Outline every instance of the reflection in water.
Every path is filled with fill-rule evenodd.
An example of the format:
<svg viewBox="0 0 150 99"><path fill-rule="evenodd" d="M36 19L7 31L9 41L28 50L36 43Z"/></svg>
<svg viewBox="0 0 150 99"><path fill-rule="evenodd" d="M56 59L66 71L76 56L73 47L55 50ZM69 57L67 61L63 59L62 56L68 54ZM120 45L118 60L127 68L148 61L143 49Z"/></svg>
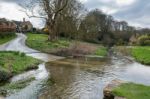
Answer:
<svg viewBox="0 0 150 99"><path fill-rule="evenodd" d="M96 61L86 61L79 59L65 59L53 62L51 62L47 64L47 68L50 73L51 78L55 81L55 84L51 86L47 86L46 91L41 95L40 99L103 99L103 89L107 83L108 84L112 79L118 78L129 81L138 82L136 83L150 84L150 77L149 79L150 73L150 67L148 67L141 65L137 63L133 63L129 61L126 59L119 57L112 57L112 61L102 61L104 62ZM145 72L147 72L146 76Z"/></svg>

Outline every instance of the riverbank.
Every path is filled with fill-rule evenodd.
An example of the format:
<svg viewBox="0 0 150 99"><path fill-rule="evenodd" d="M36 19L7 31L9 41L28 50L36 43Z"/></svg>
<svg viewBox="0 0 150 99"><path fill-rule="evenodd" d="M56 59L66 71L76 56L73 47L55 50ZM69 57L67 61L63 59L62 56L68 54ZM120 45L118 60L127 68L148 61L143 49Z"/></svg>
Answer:
<svg viewBox="0 0 150 99"><path fill-rule="evenodd" d="M141 63L145 65L150 65L150 47L148 46L129 46L131 47L125 46L119 46L114 48L115 50L116 51L117 51L124 55L125 56L129 56L133 57L136 61Z"/></svg>
<svg viewBox="0 0 150 99"><path fill-rule="evenodd" d="M0 52L0 69L1 67L0 72L0 82L7 82L11 77L20 73L24 73L22 72L26 71L33 69L37 69L38 68L38 64L42 62L40 61L39 60L25 55L25 53L16 52L8 51L2 51L4 52Z"/></svg>
<svg viewBox="0 0 150 99"><path fill-rule="evenodd" d="M10 82L5 83L3 86L0 86L0 96L1 96L5 97L16 92L17 92L22 89L29 85L31 82L32 81L36 79L33 78L29 78L31 79L22 80L15 82L8 83ZM1 99L1 97L0 98Z"/></svg>
<svg viewBox="0 0 150 99"><path fill-rule="evenodd" d="M150 86L141 85L141 84L127 83L123 83L125 84L122 84L113 90L113 94L117 96L124 97L127 99L150 99L150 93L149 95L150 91Z"/></svg>
<svg viewBox="0 0 150 99"><path fill-rule="evenodd" d="M146 46L148 47L144 47L138 46L140 47L133 47L131 51L131 55L139 62L146 65L150 65L150 47Z"/></svg>
<svg viewBox="0 0 150 99"><path fill-rule="evenodd" d="M15 38L16 38L16 34L14 33L11 34L4 36L5 35L1 36L0 34L0 45L5 43Z"/></svg>
<svg viewBox="0 0 150 99"><path fill-rule="evenodd" d="M65 48L68 48L70 45L71 41L70 41L66 39L60 39L54 42L50 42L46 40L48 40L48 35L44 34L36 34L28 33L27 36L26 45L30 47L31 48L35 49L39 51L47 53L51 53L55 51L57 48L57 50Z"/></svg>
<svg viewBox="0 0 150 99"><path fill-rule="evenodd" d="M128 82L123 81L119 80L114 80L108 84L104 89L104 99L150 99L150 93L149 95L150 91L150 86L146 86L141 84L139 84Z"/></svg>
<svg viewBox="0 0 150 99"><path fill-rule="evenodd" d="M104 47L97 44L89 43L80 41L70 40L63 38L56 40L58 41L52 41L54 42L47 41L48 37L48 35L44 34L36 34L28 33L27 36L28 37L26 41L26 45L34 49L38 50L42 52L48 53L60 56L72 56L76 55L74 56L91 55L103 56L107 56L108 51L107 48Z"/></svg>

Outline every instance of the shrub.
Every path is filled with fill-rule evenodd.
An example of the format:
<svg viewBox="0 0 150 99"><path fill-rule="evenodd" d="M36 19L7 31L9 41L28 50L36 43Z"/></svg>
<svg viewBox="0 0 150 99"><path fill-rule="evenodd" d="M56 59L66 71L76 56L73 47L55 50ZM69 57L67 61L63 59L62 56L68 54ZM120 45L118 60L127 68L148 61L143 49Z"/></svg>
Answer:
<svg viewBox="0 0 150 99"><path fill-rule="evenodd" d="M25 57L27 55L24 53L20 53L21 58L22 57Z"/></svg>
<svg viewBox="0 0 150 99"><path fill-rule="evenodd" d="M46 33L49 33L49 30L46 28L45 28L42 30Z"/></svg>
<svg viewBox="0 0 150 99"><path fill-rule="evenodd" d="M20 52L18 51L14 52L13 51L14 55L19 55Z"/></svg>
<svg viewBox="0 0 150 99"><path fill-rule="evenodd" d="M10 73L7 71L3 69L0 69L0 82L5 82L11 77L11 73Z"/></svg>
<svg viewBox="0 0 150 99"><path fill-rule="evenodd" d="M138 39L138 41L139 45L144 46L150 46L150 35L142 35L144 36L140 36Z"/></svg>

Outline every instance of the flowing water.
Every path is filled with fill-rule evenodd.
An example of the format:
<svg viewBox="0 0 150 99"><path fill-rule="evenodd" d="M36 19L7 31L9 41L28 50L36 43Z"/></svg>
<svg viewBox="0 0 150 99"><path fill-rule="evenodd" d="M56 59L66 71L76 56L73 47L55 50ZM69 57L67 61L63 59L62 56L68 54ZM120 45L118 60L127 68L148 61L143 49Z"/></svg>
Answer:
<svg viewBox="0 0 150 99"><path fill-rule="evenodd" d="M58 59L62 59L62 57L59 57L43 53L40 52L36 50L29 48L25 45L25 41L27 37L23 34L19 33L21 34L17 34L17 38L5 44L0 46L0 51L18 51L26 53L26 55L39 59L45 62L41 64L40 63L37 70L28 71L28 72L18 75L14 77L10 80L11 82L12 83L22 80L28 79L34 77L35 77L35 80L29 84L26 88L22 89L18 92L10 95L11 96L6 97L6 99L37 99L41 89L42 89L43 85L46 81L48 77L49 73L47 71L45 67L45 63L49 61L53 61Z"/></svg>
<svg viewBox="0 0 150 99"><path fill-rule="evenodd" d="M27 55L40 59L44 61L44 63L40 64L38 69L27 72L16 76L11 79L11 82L15 82L20 80L27 79L33 77L37 78L29 84L26 88L22 89L18 92L6 97L8 99L62 99L103 99L103 89L110 81L114 79L118 79L125 80L137 83L145 84L146 85L150 85L150 67L142 65L119 55L113 55L109 58L105 60L92 60L87 58L83 59L71 59L73 58L67 59L62 59L62 57L58 57L40 52L29 48L25 46L25 42L26 36L22 34L17 34L18 36L17 38L1 46L0 45L0 50L8 50L25 52ZM43 86L48 79L46 78L50 77L55 83L52 85L47 85L43 87ZM57 60L60 59L62 60ZM49 62L52 61L54 62ZM46 69L45 67L46 64Z"/></svg>
<svg viewBox="0 0 150 99"><path fill-rule="evenodd" d="M140 63L133 62L123 57L114 55L111 57L112 58L102 62L100 61L92 61L85 59L65 59L54 62L49 62L46 66L51 75L50 75L55 84L51 86L47 86L43 95L41 95L40 99L103 99L103 89L111 80L115 79L119 79L134 82L143 84L150 85L150 67L139 64Z"/></svg>

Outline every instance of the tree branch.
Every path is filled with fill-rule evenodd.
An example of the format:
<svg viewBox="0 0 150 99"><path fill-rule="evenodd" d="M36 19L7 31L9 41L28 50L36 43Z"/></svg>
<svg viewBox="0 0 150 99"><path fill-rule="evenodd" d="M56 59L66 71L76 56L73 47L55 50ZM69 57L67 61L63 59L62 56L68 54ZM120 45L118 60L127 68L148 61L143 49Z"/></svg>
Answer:
<svg viewBox="0 0 150 99"><path fill-rule="evenodd" d="M66 0L65 4L55 12L54 11L55 16L54 14L54 21L56 19L59 13L60 12L66 7L69 1L70 0Z"/></svg>
<svg viewBox="0 0 150 99"><path fill-rule="evenodd" d="M44 16L38 16L33 14L33 9L32 12L31 10L32 14L31 16L27 11L21 10L19 10L25 13L29 18L41 18L46 20L47 18Z"/></svg>

